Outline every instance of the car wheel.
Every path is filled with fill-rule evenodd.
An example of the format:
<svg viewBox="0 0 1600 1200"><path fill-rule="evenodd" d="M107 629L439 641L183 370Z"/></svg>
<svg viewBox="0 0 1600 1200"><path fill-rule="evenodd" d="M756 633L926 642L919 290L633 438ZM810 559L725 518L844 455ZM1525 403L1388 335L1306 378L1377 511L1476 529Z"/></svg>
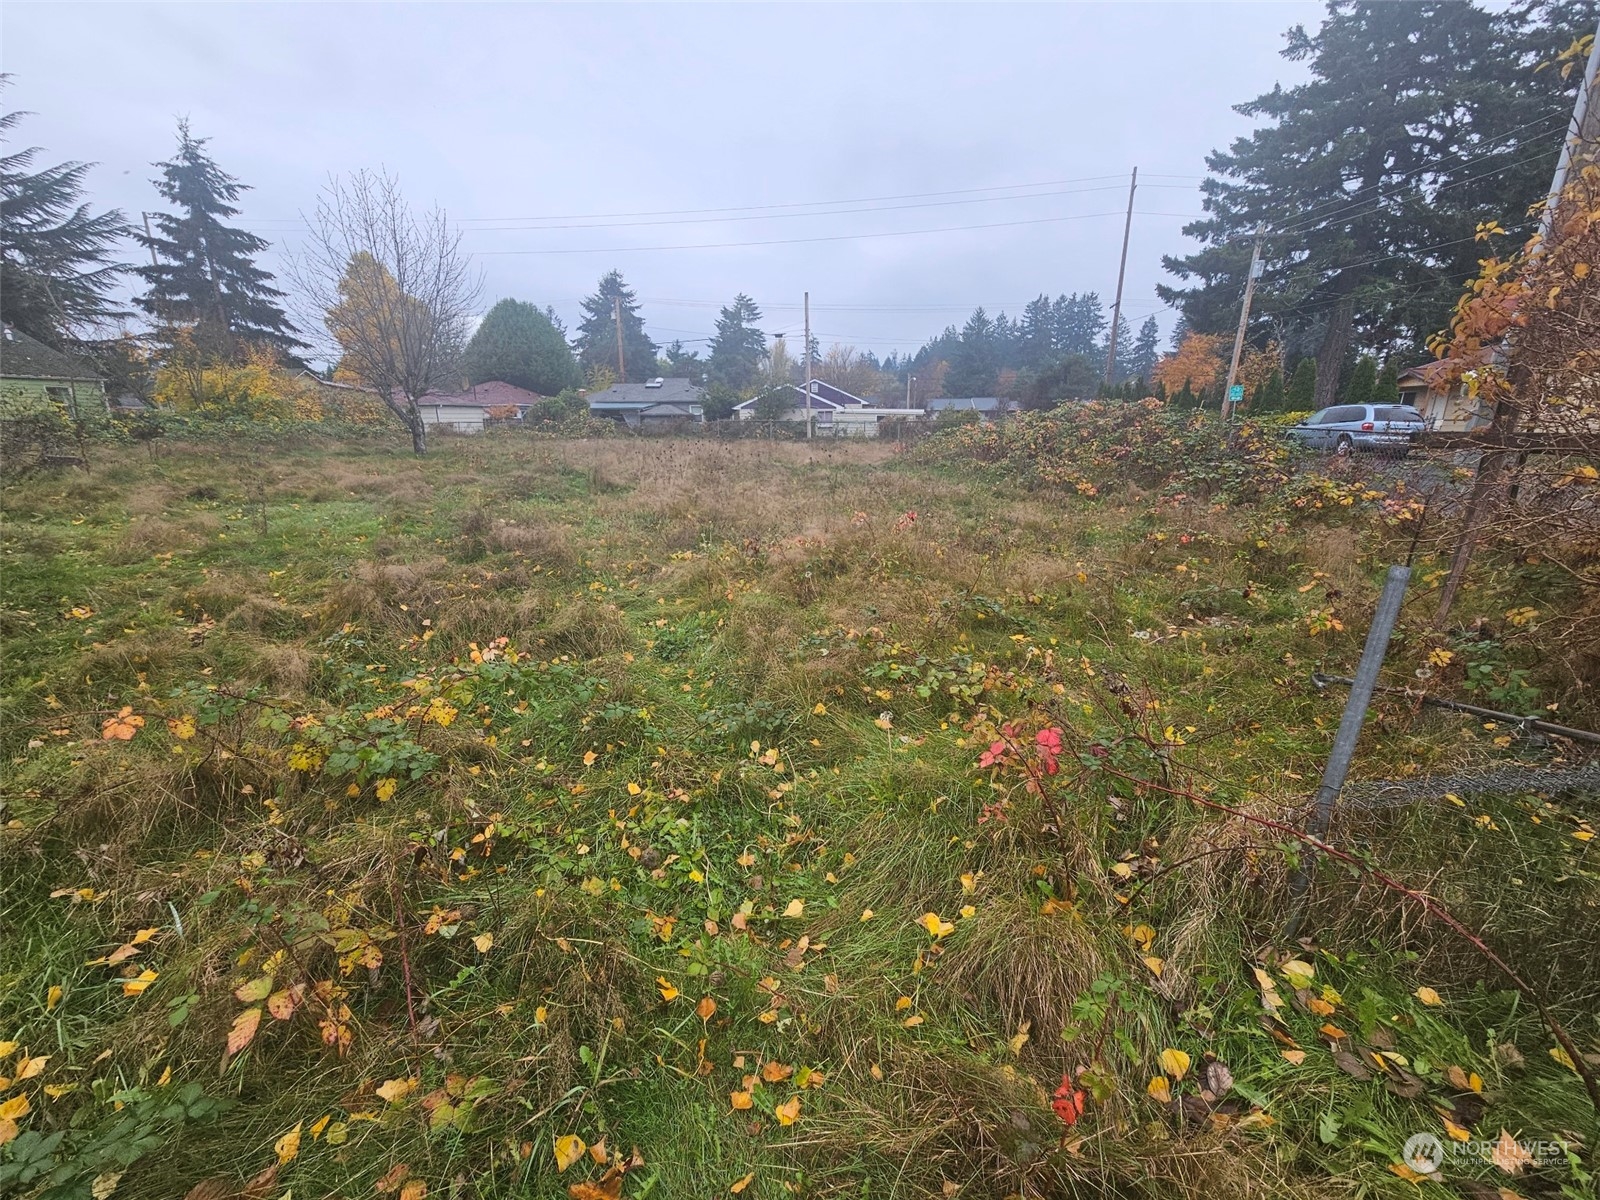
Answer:
<svg viewBox="0 0 1600 1200"><path fill-rule="evenodd" d="M1347 435L1340 435L1335 443L1334 452L1340 456L1347 456L1352 454L1354 450L1354 444L1352 439Z"/></svg>

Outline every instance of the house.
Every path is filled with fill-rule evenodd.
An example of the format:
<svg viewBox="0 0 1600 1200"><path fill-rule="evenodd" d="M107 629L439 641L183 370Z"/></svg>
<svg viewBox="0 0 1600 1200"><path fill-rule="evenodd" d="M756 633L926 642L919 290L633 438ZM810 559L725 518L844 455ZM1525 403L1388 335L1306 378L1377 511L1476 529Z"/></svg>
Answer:
<svg viewBox="0 0 1600 1200"><path fill-rule="evenodd" d="M977 412L986 420L995 420L1016 411L1017 406L1014 401L1001 397L939 397L930 399L926 402L925 411L929 417L935 417L944 412Z"/></svg>
<svg viewBox="0 0 1600 1200"><path fill-rule="evenodd" d="M590 416L620 421L629 428L644 430L666 428L685 422L703 422L703 390L687 379L658 377L639 384L616 384L588 397Z"/></svg>
<svg viewBox="0 0 1600 1200"><path fill-rule="evenodd" d="M1493 414L1488 406L1470 395L1465 383L1448 381L1448 372L1454 365L1440 360L1409 369L1400 374L1397 383L1401 402L1417 408L1431 429L1444 432L1467 432L1483 428L1489 424Z"/></svg>
<svg viewBox="0 0 1600 1200"><path fill-rule="evenodd" d="M60 406L73 418L108 412L103 380L89 363L56 350L10 325L4 325L0 330L0 392L8 401L13 399L46 401Z"/></svg>
<svg viewBox="0 0 1600 1200"><path fill-rule="evenodd" d="M735 418L741 420L755 419L757 411L774 414L768 419L802 422L809 417L817 428L831 427L836 414L843 411L858 411L872 407L868 401L820 380L811 380L811 404L806 404L806 388L793 384L779 384L758 395L733 407Z"/></svg>
<svg viewBox="0 0 1600 1200"><path fill-rule="evenodd" d="M807 405L805 388L791 384L778 385L759 396L735 406L735 418L742 420L756 420L758 408L763 414L771 413L770 419L786 422L805 422L809 415L814 433L819 436L858 437L878 437L883 421L921 420L921 410L875 406L840 389L814 381L811 403Z"/></svg>
<svg viewBox="0 0 1600 1200"><path fill-rule="evenodd" d="M544 398L528 390L500 381L486 381L455 392L431 391L418 399L417 406L425 425L431 428L444 428L457 433L480 433L495 419L521 420L528 410L541 402Z"/></svg>

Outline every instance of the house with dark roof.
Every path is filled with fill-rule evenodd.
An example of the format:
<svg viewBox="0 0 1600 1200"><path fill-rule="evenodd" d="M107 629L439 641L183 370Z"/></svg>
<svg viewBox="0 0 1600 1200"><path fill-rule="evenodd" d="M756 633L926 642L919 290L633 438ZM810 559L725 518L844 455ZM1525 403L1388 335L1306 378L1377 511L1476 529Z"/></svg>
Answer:
<svg viewBox="0 0 1600 1200"><path fill-rule="evenodd" d="M857 411L873 407L869 401L820 380L811 380L811 401L808 405L804 386L787 383L777 385L733 407L735 419L745 420L754 419L758 411L774 414L771 419L786 421L804 421L809 417L817 427L831 426L835 414L844 411Z"/></svg>
<svg viewBox="0 0 1600 1200"><path fill-rule="evenodd" d="M431 427L442 427L458 433L479 433L492 421L498 419L521 420L528 410L541 402L545 398L530 391L502 381L488 381L466 387L459 391L431 391L418 399L418 409L425 424Z"/></svg>
<svg viewBox="0 0 1600 1200"><path fill-rule="evenodd" d="M9 325L0 326L0 395L9 401L43 401L58 405L74 418L108 412L103 379L89 362L58 351Z"/></svg>
<svg viewBox="0 0 1600 1200"><path fill-rule="evenodd" d="M587 396L590 416L619 421L633 429L645 430L670 427L680 423L703 422L704 390L687 379L657 377L638 384L617 384Z"/></svg>

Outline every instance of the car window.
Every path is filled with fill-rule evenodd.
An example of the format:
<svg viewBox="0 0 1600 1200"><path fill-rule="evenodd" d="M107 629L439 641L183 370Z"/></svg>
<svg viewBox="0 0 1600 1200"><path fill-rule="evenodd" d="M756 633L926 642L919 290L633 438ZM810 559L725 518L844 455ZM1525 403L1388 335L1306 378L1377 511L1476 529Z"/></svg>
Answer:
<svg viewBox="0 0 1600 1200"><path fill-rule="evenodd" d="M1364 409L1360 406L1340 406L1325 410L1324 424L1343 423L1362 420L1364 416Z"/></svg>
<svg viewBox="0 0 1600 1200"><path fill-rule="evenodd" d="M1375 420L1397 422L1417 422L1422 420L1421 415L1416 409L1408 406L1377 406L1375 410Z"/></svg>

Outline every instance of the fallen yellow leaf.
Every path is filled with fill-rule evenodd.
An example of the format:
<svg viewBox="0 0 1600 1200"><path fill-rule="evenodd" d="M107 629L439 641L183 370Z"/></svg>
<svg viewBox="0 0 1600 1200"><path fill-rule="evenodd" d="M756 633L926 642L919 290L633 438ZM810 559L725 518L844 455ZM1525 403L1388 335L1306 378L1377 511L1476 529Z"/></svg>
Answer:
<svg viewBox="0 0 1600 1200"><path fill-rule="evenodd" d="M1159 1103L1165 1104L1171 1101L1171 1092L1169 1080L1163 1074L1151 1078L1147 1085L1147 1094Z"/></svg>
<svg viewBox="0 0 1600 1200"><path fill-rule="evenodd" d="M1444 1002L1437 991L1430 987L1423 986L1415 990L1415 997L1425 1005L1432 1007L1442 1007Z"/></svg>
<svg viewBox="0 0 1600 1200"><path fill-rule="evenodd" d="M473 944L480 953L488 953L494 944L494 935L491 931L473 937Z"/></svg>
<svg viewBox="0 0 1600 1200"><path fill-rule="evenodd" d="M775 1106L774 1113L782 1127L794 1124L800 1115L801 1107L801 1100L798 1094L789 1100Z"/></svg>
<svg viewBox="0 0 1600 1200"><path fill-rule="evenodd" d="M661 995L664 1001L670 1002L676 999L680 993L678 989L664 977L658 976L656 982Z"/></svg>
<svg viewBox="0 0 1600 1200"><path fill-rule="evenodd" d="M31 1110L31 1104L28 1096L24 1093L20 1093L0 1103L0 1119L15 1120L27 1115Z"/></svg>
<svg viewBox="0 0 1600 1200"><path fill-rule="evenodd" d="M730 1102L732 1109L741 1111L748 1110L753 1107L753 1094L748 1091L735 1091L730 1093Z"/></svg>
<svg viewBox="0 0 1600 1200"><path fill-rule="evenodd" d="M733 1194L739 1194L745 1191L745 1190L755 1178L755 1172L752 1171L730 1185L729 1191ZM823 708L819 703L818 709Z"/></svg>
<svg viewBox="0 0 1600 1200"><path fill-rule="evenodd" d="M415 1077L404 1079L392 1079L379 1086L375 1090L375 1094L387 1103L397 1103L416 1090L419 1085L419 1080Z"/></svg>
<svg viewBox="0 0 1600 1200"><path fill-rule="evenodd" d="M301 1141L304 1123L302 1120L293 1128L281 1136L274 1144L274 1149L280 1166L291 1161L298 1155Z"/></svg>
<svg viewBox="0 0 1600 1200"><path fill-rule="evenodd" d="M1181 1080L1188 1070L1191 1062L1190 1056L1182 1050L1167 1047L1160 1052L1159 1061L1164 1072L1175 1080Z"/></svg>
<svg viewBox="0 0 1600 1200"><path fill-rule="evenodd" d="M58 1005L62 998L63 994L63 988L59 985L51 985L47 992L47 1012L52 1011Z"/></svg>
<svg viewBox="0 0 1600 1200"><path fill-rule="evenodd" d="M563 1172L581 1159L587 1148L583 1140L576 1135L568 1134L554 1138L554 1155L558 1171Z"/></svg>
<svg viewBox="0 0 1600 1200"><path fill-rule="evenodd" d="M38 1076L44 1070L50 1059L49 1054L30 1058L26 1057L19 1061L15 1077L18 1082Z"/></svg>
<svg viewBox="0 0 1600 1200"><path fill-rule="evenodd" d="M804 900L796 898L789 902L784 911L783 916L791 919L799 918L803 915L804 909Z"/></svg>

